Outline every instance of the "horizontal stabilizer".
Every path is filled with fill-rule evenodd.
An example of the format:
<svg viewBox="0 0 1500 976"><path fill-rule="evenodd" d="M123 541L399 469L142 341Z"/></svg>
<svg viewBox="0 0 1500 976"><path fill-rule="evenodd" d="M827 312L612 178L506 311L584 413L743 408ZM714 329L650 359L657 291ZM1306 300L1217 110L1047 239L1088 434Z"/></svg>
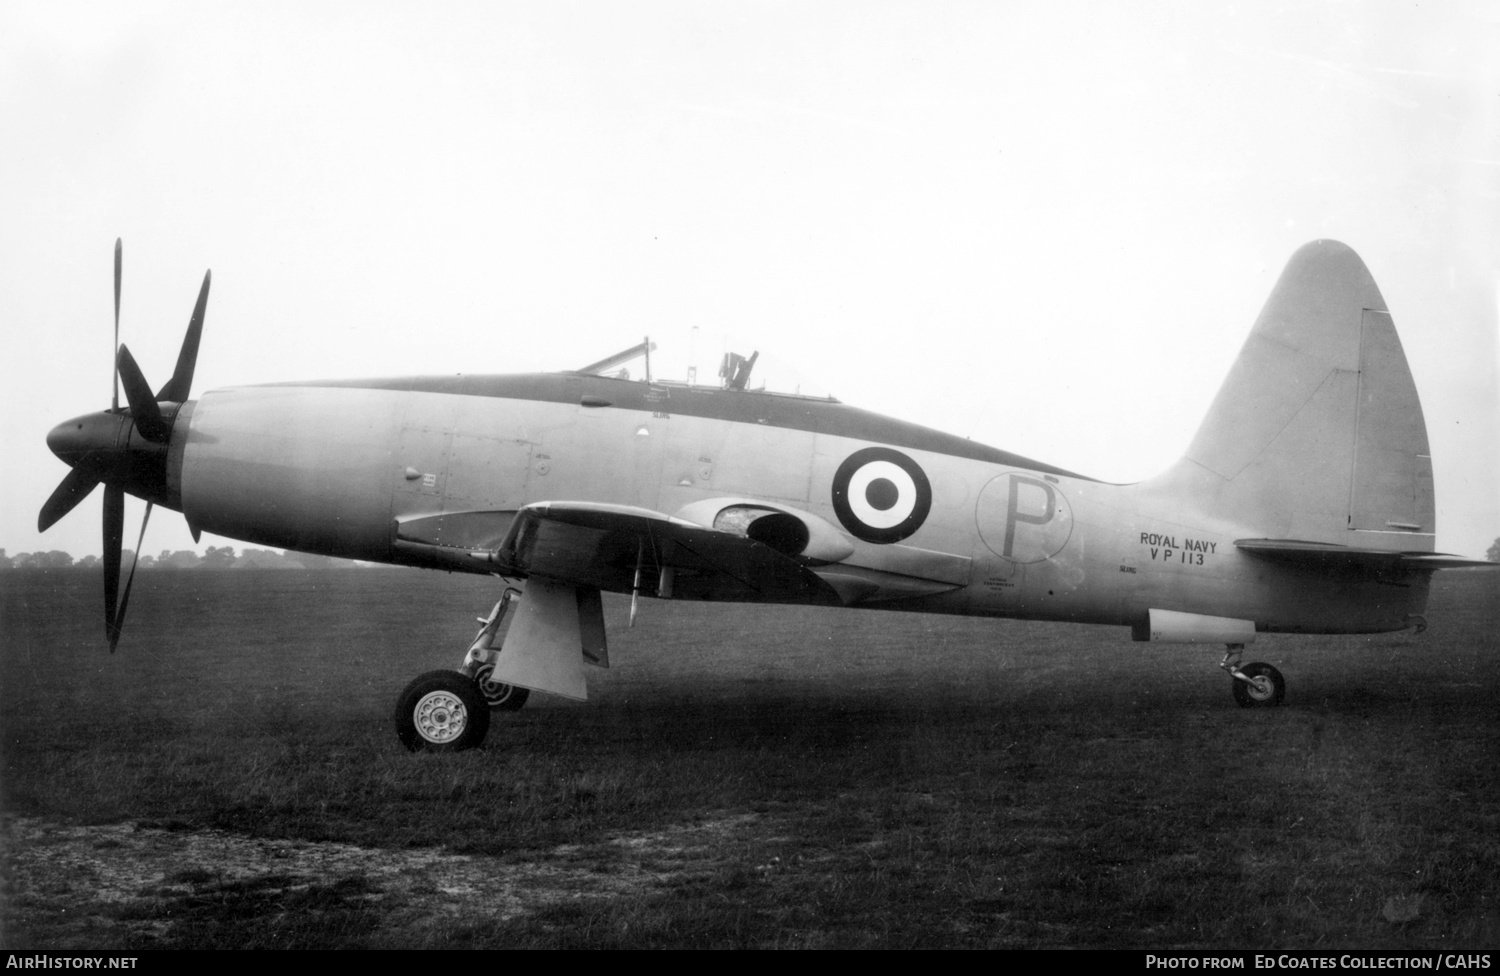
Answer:
<svg viewBox="0 0 1500 976"><path fill-rule="evenodd" d="M1406 552L1358 548L1322 542L1278 539L1242 539L1235 542L1237 548L1253 556L1308 568L1331 570L1385 571L1430 571L1459 568L1500 568L1500 563L1469 559L1454 555L1415 551Z"/></svg>

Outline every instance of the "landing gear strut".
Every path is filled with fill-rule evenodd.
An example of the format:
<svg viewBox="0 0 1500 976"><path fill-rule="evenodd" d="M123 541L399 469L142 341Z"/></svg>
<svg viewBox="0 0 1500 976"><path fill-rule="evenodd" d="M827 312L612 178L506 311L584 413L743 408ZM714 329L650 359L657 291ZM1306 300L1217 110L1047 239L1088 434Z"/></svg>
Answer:
<svg viewBox="0 0 1500 976"><path fill-rule="evenodd" d="M457 670L438 670L424 673L410 683L398 698L394 718L398 739L411 751L453 752L476 747L482 743L488 731L491 711L515 711L523 706L529 694L528 690L492 680L502 623L522 592L509 586L487 617L479 619L482 627L466 653L462 666Z"/></svg>
<svg viewBox="0 0 1500 976"><path fill-rule="evenodd" d="M1276 668L1263 662L1254 662L1241 666L1240 662L1244 651L1244 644L1228 644L1226 654L1220 666L1232 676L1232 693L1237 704L1242 708L1279 706L1283 703L1285 688L1284 678Z"/></svg>
<svg viewBox="0 0 1500 976"><path fill-rule="evenodd" d="M487 617L478 619L482 626L466 654L460 670L474 679L490 708L497 711L516 711L523 707L529 695L528 689L493 681L492 675L499 650L501 627L512 608L521 597L521 590L508 586Z"/></svg>

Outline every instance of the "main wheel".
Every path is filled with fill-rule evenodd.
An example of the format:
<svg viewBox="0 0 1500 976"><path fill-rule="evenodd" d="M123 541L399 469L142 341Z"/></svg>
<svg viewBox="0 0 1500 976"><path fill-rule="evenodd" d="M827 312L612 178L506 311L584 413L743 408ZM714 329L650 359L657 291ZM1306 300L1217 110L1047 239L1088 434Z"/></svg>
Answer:
<svg viewBox="0 0 1500 976"><path fill-rule="evenodd" d="M394 718L397 736L410 751L460 751L478 746L483 740L489 728L489 709L474 680L456 670L438 670L425 673L411 682L398 698Z"/></svg>
<svg viewBox="0 0 1500 976"><path fill-rule="evenodd" d="M488 706L494 711L517 711L523 707L529 696L529 689L494 681L491 678L494 668L493 664L483 664L475 672L474 679Z"/></svg>
<svg viewBox="0 0 1500 976"><path fill-rule="evenodd" d="M1237 678L1232 679L1232 693L1237 704L1241 707L1274 707L1282 704L1285 691L1285 681L1280 672L1271 665L1260 662L1252 662L1239 670L1251 681L1242 681Z"/></svg>

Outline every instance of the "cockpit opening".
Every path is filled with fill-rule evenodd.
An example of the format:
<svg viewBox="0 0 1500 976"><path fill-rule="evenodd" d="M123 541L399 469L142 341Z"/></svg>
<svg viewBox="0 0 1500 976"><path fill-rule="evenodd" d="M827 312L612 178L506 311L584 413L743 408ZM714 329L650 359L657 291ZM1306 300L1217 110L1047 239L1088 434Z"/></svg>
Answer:
<svg viewBox="0 0 1500 976"><path fill-rule="evenodd" d="M659 353L657 343L646 336L642 342L583 367L575 372L624 380L636 380L659 386L760 393L837 401L799 371L753 348L749 355L735 351L727 337L715 342L704 342L694 327L687 342L668 345ZM717 386L698 382L698 376L711 376L717 372ZM632 376L632 367L636 367L640 375Z"/></svg>

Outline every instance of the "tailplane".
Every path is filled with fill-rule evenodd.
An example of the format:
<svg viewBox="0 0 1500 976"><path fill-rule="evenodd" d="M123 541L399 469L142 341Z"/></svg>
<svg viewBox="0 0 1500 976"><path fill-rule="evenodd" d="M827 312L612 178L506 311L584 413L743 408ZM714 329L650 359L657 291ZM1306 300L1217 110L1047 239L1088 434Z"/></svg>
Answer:
<svg viewBox="0 0 1500 976"><path fill-rule="evenodd" d="M1432 467L1421 403L1389 311L1368 269L1352 249L1335 241L1316 241L1301 248L1288 263L1184 458L1161 481L1176 488L1189 488L1210 512L1242 524L1247 534L1266 540L1290 540L1358 549L1413 553L1433 551L1435 531Z"/></svg>

